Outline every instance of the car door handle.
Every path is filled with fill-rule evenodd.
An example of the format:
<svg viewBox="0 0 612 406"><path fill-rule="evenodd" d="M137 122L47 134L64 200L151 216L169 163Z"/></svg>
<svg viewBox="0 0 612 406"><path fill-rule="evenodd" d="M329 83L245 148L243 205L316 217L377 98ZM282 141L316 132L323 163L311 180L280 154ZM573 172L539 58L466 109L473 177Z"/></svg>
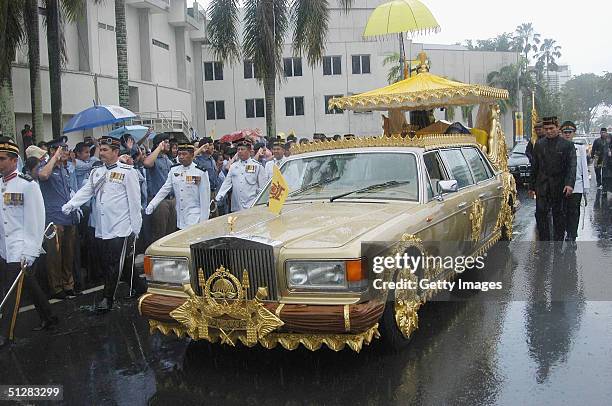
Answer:
<svg viewBox="0 0 612 406"><path fill-rule="evenodd" d="M459 203L457 206L457 208L462 209L466 207L467 206L467 202L461 202L463 203Z"/></svg>
<svg viewBox="0 0 612 406"><path fill-rule="evenodd" d="M498 187L497 185L497 190L502 190L503 189L503 185L499 185Z"/></svg>
<svg viewBox="0 0 612 406"><path fill-rule="evenodd" d="M482 193L478 195L478 198L481 199L489 196L489 193Z"/></svg>

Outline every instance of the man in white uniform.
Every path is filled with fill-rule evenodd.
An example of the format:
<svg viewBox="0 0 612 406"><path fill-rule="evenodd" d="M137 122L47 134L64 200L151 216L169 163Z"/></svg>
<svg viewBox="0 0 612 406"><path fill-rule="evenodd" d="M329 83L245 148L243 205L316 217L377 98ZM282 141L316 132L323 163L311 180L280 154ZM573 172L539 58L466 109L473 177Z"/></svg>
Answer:
<svg viewBox="0 0 612 406"><path fill-rule="evenodd" d="M231 202L231 211L235 212L251 207L260 191L267 184L267 179L264 168L258 162L251 158L251 145L246 139L238 140L237 147L238 160L232 164L215 198L217 204L230 190L232 191Z"/></svg>
<svg viewBox="0 0 612 406"><path fill-rule="evenodd" d="M566 235L565 240L575 245L580 217L580 207L583 196L588 194L590 184L585 145L578 144L574 144L576 151L576 177L572 195L565 199L565 207L567 219L566 222ZM568 141L572 141L576 131L576 125L570 121L565 121L561 126L561 131L563 135Z"/></svg>
<svg viewBox="0 0 612 406"><path fill-rule="evenodd" d="M95 236L98 243L100 260L105 279L103 298L96 308L98 312L104 313L112 309L119 274L122 270L128 243L128 238L132 235L136 237L140 233L142 222L140 199L140 187L136 171L132 166L119 162L120 142L119 138L107 136L100 140L100 158L104 165L92 170L89 178L82 188L62 207L62 211L66 214L75 210L90 199L95 196L96 200L96 209L92 214L95 218ZM138 283L140 278L135 277L133 282Z"/></svg>
<svg viewBox="0 0 612 406"><path fill-rule="evenodd" d="M270 161L266 162L265 169L266 175L268 182L272 178L273 174L273 166L276 165L279 169L285 161L285 144L278 138L273 144L272 151L273 157Z"/></svg>
<svg viewBox="0 0 612 406"><path fill-rule="evenodd" d="M32 178L17 171L17 167L19 151L17 144L11 139L6 137L0 137L0 189L1 193L0 206L0 300L4 299L19 274L22 263L27 267L24 276L24 286L29 292L41 320L41 325L36 330L46 329L57 322L57 318L52 315L50 306L36 279L35 275L29 270L42 252L42 244L45 225L45 209L42 195L39 186ZM14 307L17 287L15 287L7 299L4 306L1 310L2 314L0 321L0 348L8 342L4 337L8 335Z"/></svg>
<svg viewBox="0 0 612 406"><path fill-rule="evenodd" d="M171 167L166 181L155 196L148 205L145 212L148 216L153 212L159 203L172 191L176 198L177 228L182 229L207 220L210 213L210 187L209 178L206 170L200 167L193 161L195 148L193 144L187 143L178 144L178 157L179 163Z"/></svg>

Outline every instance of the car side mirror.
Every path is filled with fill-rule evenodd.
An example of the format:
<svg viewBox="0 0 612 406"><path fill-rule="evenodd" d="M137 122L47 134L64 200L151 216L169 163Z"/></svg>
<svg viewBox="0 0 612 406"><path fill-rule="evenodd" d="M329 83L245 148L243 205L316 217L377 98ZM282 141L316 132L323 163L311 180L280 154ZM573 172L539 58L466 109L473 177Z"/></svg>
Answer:
<svg viewBox="0 0 612 406"><path fill-rule="evenodd" d="M450 193L457 192L458 190L458 184L457 180L452 179L450 180L442 180L438 181L438 190L439 190L441 194L446 193Z"/></svg>

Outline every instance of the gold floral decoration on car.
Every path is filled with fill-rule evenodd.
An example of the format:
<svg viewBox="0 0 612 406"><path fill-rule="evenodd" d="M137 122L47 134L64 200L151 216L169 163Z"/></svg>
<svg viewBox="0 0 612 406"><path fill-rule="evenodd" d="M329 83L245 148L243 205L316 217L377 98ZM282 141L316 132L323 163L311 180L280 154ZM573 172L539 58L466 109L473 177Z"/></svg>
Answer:
<svg viewBox="0 0 612 406"><path fill-rule="evenodd" d="M260 288L254 300L247 299L247 291L250 284L247 270L243 271L242 282L222 266L206 280L202 268L198 272L198 278L203 291L201 296L196 294L189 284L184 285L184 291L189 295L189 299L169 314L184 327L186 333L194 339L204 339L210 341L220 339L222 343L234 346L238 339L248 345L254 345L265 336L284 324L282 320L265 308L261 300L267 296L267 290Z"/></svg>
<svg viewBox="0 0 612 406"><path fill-rule="evenodd" d="M479 241L481 233L484 216L484 207L482 202L480 199L476 199L474 202L470 211L469 218L471 222L471 240L475 243Z"/></svg>

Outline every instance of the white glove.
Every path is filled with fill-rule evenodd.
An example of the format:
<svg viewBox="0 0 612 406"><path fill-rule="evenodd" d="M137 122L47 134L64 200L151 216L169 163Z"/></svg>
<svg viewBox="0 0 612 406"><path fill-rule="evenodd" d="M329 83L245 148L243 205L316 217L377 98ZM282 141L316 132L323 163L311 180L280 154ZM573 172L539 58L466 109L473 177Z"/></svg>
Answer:
<svg viewBox="0 0 612 406"><path fill-rule="evenodd" d="M145 210L145 214L147 215L151 215L153 211L153 207L149 204L146 208Z"/></svg>
<svg viewBox="0 0 612 406"><path fill-rule="evenodd" d="M27 255L23 254L25 255L22 255L21 262L25 264L27 267L31 267L36 259L36 257L31 256Z"/></svg>
<svg viewBox="0 0 612 406"><path fill-rule="evenodd" d="M67 203L62 206L62 210L63 214L68 215L73 211L73 207L68 203Z"/></svg>

